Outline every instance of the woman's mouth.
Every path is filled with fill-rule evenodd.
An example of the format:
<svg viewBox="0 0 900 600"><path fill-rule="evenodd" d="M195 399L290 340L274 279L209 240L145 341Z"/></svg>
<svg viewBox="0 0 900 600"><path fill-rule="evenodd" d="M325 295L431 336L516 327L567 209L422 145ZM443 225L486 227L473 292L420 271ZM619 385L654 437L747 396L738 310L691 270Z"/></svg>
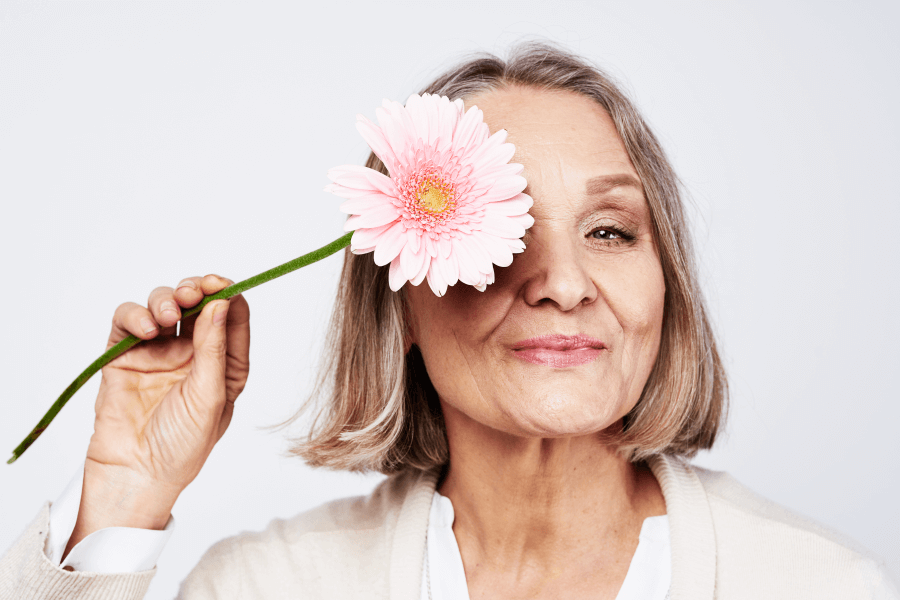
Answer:
<svg viewBox="0 0 900 600"><path fill-rule="evenodd" d="M530 363L558 368L564 368L576 366L590 362L596 359L607 346L600 340L584 335L578 335L570 336L554 334L535 337L521 341L513 345L512 350L517 357Z"/></svg>

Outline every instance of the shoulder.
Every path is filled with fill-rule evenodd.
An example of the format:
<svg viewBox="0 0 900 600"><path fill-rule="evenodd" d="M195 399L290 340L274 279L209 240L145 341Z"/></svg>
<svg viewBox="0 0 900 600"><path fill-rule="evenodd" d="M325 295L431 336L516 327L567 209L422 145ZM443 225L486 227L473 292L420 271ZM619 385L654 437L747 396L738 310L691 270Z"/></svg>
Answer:
<svg viewBox="0 0 900 600"><path fill-rule="evenodd" d="M814 588L821 588L821 598L846 597L883 598L900 598L883 560L850 537L761 496L738 481L728 473L690 465L706 493L716 538L717 588L746 586L748 577L754 579L756 585L763 579L773 592L797 587L797 597L815 597Z"/></svg>
<svg viewBox="0 0 900 600"><path fill-rule="evenodd" d="M281 597L279 590L303 590L306 597L344 597L336 589L344 585L352 598L355 590L366 590L370 597L378 597L381 587L386 594L386 573L389 567L391 542L406 495L420 481L416 474L402 474L385 479L370 495L338 499L287 519L275 518L261 531L247 531L222 539L209 548L182 584L179 597L187 600L226 597L266 598Z"/></svg>

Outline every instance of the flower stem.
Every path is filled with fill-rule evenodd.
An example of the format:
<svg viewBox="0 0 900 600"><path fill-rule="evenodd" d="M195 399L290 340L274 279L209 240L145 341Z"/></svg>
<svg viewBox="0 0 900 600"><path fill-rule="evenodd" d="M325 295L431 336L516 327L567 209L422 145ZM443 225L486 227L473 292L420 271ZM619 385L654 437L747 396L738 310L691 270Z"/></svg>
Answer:
<svg viewBox="0 0 900 600"><path fill-rule="evenodd" d="M196 306L183 312L181 320L200 312L205 305L214 300L227 299L266 282L330 256L349 245L352 236L351 232L320 248L281 265L250 278L227 287L214 294L207 296ZM13 450L13 454L6 464L11 464L17 460L43 432L67 402L94 374L111 361L136 345L143 340L133 335L129 335L104 353L89 366L69 385L25 439Z"/></svg>

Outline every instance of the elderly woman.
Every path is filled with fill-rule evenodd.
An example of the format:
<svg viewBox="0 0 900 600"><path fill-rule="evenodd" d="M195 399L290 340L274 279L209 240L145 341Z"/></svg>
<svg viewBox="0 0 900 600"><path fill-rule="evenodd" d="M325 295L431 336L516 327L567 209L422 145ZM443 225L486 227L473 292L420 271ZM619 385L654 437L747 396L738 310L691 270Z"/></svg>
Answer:
<svg viewBox="0 0 900 600"><path fill-rule="evenodd" d="M577 598L635 600L738 598L898 598L878 561L837 535L752 493L726 474L695 467L685 460L712 446L725 419L727 384L695 273L677 178L657 140L630 101L603 72L570 54L539 44L520 46L506 63L492 56L471 60L443 75L423 91L479 106L491 131L506 129L534 202L523 251L483 292L460 282L440 297L423 285L389 289L388 268L376 266L371 256L346 254L318 396L322 401L312 432L293 451L313 465L391 475L368 497L340 500L286 521L275 520L261 533L244 533L215 543L183 582L179 597L189 600L237 598L435 598ZM233 282L209 275L185 279L177 288L158 287L145 307L126 302L115 313L109 346L130 334L157 342L134 349L105 368L79 499L48 505L0 563L3 598L142 598L155 571L155 559L171 528L171 510L227 428L249 370L249 309L244 297L212 303L174 335L181 311ZM132 539L114 538L116 526L132 527ZM388 173L374 153L366 165Z"/></svg>

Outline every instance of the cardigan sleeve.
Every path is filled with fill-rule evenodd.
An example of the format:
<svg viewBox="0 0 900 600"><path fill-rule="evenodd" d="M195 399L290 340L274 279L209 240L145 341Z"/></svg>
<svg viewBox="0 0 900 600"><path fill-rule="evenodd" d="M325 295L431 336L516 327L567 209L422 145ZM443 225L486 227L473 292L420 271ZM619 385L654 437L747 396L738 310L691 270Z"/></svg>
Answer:
<svg viewBox="0 0 900 600"><path fill-rule="evenodd" d="M47 600L63 598L70 600L139 600L143 599L157 568L131 573L120 573L108 574L65 570L50 560L44 550L48 538L50 517L50 502L45 502L36 516L21 535L0 559L0 600L27 598L37 600Z"/></svg>

